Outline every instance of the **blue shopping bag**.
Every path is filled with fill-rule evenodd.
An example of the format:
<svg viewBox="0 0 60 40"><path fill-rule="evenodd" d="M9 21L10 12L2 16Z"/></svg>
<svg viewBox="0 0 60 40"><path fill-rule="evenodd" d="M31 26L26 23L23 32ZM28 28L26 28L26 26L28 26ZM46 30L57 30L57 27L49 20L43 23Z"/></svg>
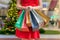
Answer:
<svg viewBox="0 0 60 40"><path fill-rule="evenodd" d="M32 26L33 31L38 30L39 29L39 25L35 17L34 16L32 11L30 11L30 18Z"/></svg>
<svg viewBox="0 0 60 40"><path fill-rule="evenodd" d="M23 21L25 13L25 10L22 10L22 12L17 20L16 24L15 25L16 28L21 28L22 26Z"/></svg>
<svg viewBox="0 0 60 40"><path fill-rule="evenodd" d="M33 9L34 10L30 10L34 13L33 14L35 17L39 25L44 22L43 18Z"/></svg>

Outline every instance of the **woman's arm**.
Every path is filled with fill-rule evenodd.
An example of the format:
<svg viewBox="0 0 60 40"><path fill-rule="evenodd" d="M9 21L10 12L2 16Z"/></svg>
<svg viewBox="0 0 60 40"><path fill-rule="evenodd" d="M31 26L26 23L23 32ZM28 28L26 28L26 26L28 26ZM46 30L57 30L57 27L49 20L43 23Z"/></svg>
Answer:
<svg viewBox="0 0 60 40"><path fill-rule="evenodd" d="M42 0L39 0L39 7L42 8Z"/></svg>
<svg viewBox="0 0 60 40"><path fill-rule="evenodd" d="M21 5L21 0L17 0L17 7L19 8Z"/></svg>
<svg viewBox="0 0 60 40"><path fill-rule="evenodd" d="M17 8L20 9L25 9L27 8L21 5L21 0L17 0Z"/></svg>

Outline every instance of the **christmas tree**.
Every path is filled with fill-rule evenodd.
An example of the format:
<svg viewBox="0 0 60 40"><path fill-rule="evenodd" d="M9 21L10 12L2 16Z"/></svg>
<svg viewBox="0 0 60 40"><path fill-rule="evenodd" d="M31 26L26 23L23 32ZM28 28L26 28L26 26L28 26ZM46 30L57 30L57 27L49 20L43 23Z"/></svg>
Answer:
<svg viewBox="0 0 60 40"><path fill-rule="evenodd" d="M11 0L9 4L10 4L7 15L7 19L5 21L5 27L1 30L3 30L5 34L14 34L15 32L15 26L14 26L17 20L18 14L17 16L18 9L16 7L16 0Z"/></svg>

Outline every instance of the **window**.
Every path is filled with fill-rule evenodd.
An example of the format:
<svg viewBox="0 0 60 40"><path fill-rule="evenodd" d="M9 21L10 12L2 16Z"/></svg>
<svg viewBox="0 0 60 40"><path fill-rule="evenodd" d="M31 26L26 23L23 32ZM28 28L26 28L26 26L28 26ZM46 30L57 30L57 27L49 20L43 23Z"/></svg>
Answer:
<svg viewBox="0 0 60 40"><path fill-rule="evenodd" d="M5 19L6 15L7 17L7 12L9 5L10 4L8 4L10 0L6 1L8 0L0 0L0 17L3 19Z"/></svg>
<svg viewBox="0 0 60 40"><path fill-rule="evenodd" d="M2 19L6 19L5 18L7 15L7 10L9 9L5 8L1 8L0 11L0 16Z"/></svg>

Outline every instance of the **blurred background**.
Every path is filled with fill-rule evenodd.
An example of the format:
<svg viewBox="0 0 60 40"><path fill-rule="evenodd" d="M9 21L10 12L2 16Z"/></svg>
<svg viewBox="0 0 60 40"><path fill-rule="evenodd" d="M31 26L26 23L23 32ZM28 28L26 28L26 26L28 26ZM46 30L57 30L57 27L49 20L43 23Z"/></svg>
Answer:
<svg viewBox="0 0 60 40"><path fill-rule="evenodd" d="M17 12L18 12L18 9L16 8L16 0L8 0L8 1L7 0L0 0L0 20L2 21L0 22L0 29L1 31L0 32L2 34L4 33L4 34L8 34L11 33L11 34L14 34L15 33L15 28L14 25L17 19ZM41 23L42 26L40 28L46 29L45 30L48 30L48 29L53 30L54 29L54 30L59 30L60 27L60 0L57 0L58 1L57 4L55 5L54 10L51 11L51 12L49 11L49 6L50 6L52 0L42 0L42 11L47 16L49 15L50 18L50 21L45 26L44 22L43 23ZM50 14L48 14L48 11ZM48 20L48 19L47 19ZM5 32L5 33L4 32Z"/></svg>

